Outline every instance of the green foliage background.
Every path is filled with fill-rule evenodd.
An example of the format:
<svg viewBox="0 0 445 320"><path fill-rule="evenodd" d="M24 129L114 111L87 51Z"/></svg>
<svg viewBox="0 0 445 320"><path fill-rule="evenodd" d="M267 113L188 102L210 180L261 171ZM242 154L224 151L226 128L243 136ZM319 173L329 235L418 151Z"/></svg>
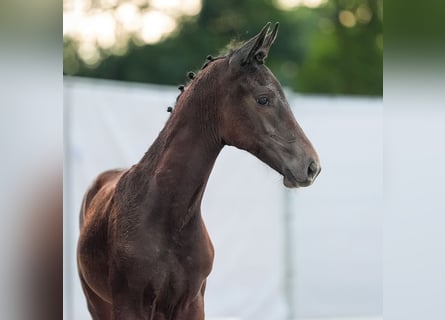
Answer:
<svg viewBox="0 0 445 320"><path fill-rule="evenodd" d="M383 92L383 59L382 0L329 0L318 8L298 7L292 10L281 10L274 0L227 0L223 1L203 0L202 10L198 16L181 20L176 32L156 44L141 46L132 41L126 54L120 57L104 51L101 52L103 58L97 66L91 67L83 63L76 53L76 43L69 39L64 40L64 73L79 76L149 83L176 84L184 83L186 71L199 69L208 54L217 55L232 40L246 40L257 33L267 21L280 21L280 28L277 40L271 50L267 63L282 84L298 92L314 94L353 94L382 96ZM354 26L346 27L340 22L339 15L345 10L356 14L364 5L372 15L366 22L358 20ZM74 62L78 66L74 72L65 66Z"/></svg>

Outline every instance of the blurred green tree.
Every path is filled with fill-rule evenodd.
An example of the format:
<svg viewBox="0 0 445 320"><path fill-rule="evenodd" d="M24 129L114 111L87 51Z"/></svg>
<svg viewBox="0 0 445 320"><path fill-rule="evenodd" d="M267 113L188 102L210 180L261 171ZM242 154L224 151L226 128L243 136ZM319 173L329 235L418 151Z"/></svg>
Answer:
<svg viewBox="0 0 445 320"><path fill-rule="evenodd" d="M382 95L383 88L382 81L383 67L382 4L381 0L328 0L323 4L315 8L300 6L290 9L281 7L278 0L247 0L243 1L231 0L221 1L203 0L201 12L196 16L184 16L178 20L178 28L168 36L157 43L142 46L136 39L130 38L125 55L116 55L100 48L102 60L92 66L82 61L77 52L78 45L70 37L64 40L64 73L80 76L162 84L181 84L185 79L185 73L190 69L199 69L207 54L218 55L231 40L246 40L257 32L268 21L280 21L280 32L267 63L282 84L300 92L315 94L347 94Z"/></svg>
<svg viewBox="0 0 445 320"><path fill-rule="evenodd" d="M301 64L298 76L294 78L292 87L302 92L313 93L321 92L335 94L383 95L383 61L382 2L378 0L332 0L316 10L318 29L309 36L306 49Z"/></svg>

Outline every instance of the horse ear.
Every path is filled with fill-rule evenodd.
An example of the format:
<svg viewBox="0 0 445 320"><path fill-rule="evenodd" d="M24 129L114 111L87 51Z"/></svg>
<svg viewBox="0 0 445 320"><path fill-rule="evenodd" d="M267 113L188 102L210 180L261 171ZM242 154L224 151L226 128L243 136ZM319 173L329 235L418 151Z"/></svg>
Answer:
<svg viewBox="0 0 445 320"><path fill-rule="evenodd" d="M262 29L259 34L252 38L246 42L239 48L234 51L231 56L230 60L230 64L235 64L243 66L248 64L255 63L263 64L268 54L269 50L271 46L275 40L277 35L279 23L276 23L273 30L270 33L270 27L271 23L269 21Z"/></svg>

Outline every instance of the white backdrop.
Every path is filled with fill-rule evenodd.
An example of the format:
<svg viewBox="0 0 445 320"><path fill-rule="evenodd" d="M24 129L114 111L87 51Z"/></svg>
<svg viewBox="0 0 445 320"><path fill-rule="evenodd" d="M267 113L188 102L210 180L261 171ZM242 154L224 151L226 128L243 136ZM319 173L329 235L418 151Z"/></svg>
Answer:
<svg viewBox="0 0 445 320"><path fill-rule="evenodd" d="M203 201L203 215L216 251L214 267L209 279L206 294L206 315L215 318L223 317L244 320L286 320L292 312L297 319L326 316L362 316L379 315L382 311L381 236L382 220L382 100L373 98L329 97L299 96L288 91L287 95L296 117L319 153L323 169L315 184L308 188L289 191L283 187L281 177L248 153L228 147L223 150L215 165ZM167 106L173 105L179 90L169 87L75 78L66 78L64 83L65 121L65 149L64 182L65 186L64 241L65 319L90 319L77 276L75 261L75 249L78 232L78 212L83 194L96 175L102 171L117 167L127 167L138 161L156 137L169 115L166 111Z"/></svg>

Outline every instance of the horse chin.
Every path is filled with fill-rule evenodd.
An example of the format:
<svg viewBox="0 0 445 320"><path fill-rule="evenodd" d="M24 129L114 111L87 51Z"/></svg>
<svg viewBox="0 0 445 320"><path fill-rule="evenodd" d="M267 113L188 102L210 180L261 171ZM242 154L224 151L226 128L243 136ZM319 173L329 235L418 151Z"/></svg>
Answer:
<svg viewBox="0 0 445 320"><path fill-rule="evenodd" d="M285 171L284 169L283 180L283 184L288 188L297 188L310 186L312 184L313 180L299 181L294 175L291 170L287 169Z"/></svg>
<svg viewBox="0 0 445 320"><path fill-rule="evenodd" d="M285 169L283 175L283 184L288 188L297 188L301 186L301 184L295 177L291 170L287 169Z"/></svg>
<svg viewBox="0 0 445 320"><path fill-rule="evenodd" d="M299 186L297 181L294 181L296 180L288 177L289 176L284 175L283 178L283 184L288 188L298 188Z"/></svg>

